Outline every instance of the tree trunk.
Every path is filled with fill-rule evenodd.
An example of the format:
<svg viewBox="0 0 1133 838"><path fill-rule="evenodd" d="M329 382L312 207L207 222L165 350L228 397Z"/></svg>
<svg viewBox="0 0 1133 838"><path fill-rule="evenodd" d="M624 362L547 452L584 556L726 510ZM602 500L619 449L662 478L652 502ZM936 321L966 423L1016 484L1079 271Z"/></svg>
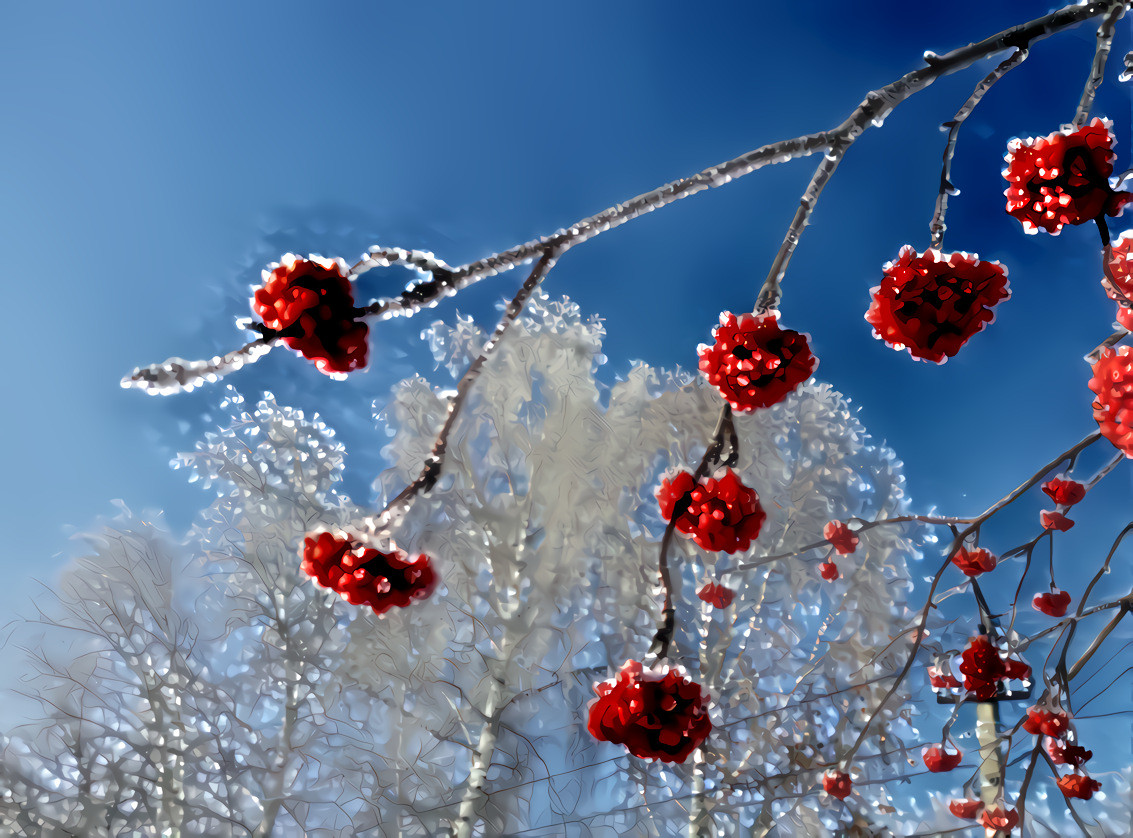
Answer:
<svg viewBox="0 0 1133 838"><path fill-rule="evenodd" d="M503 682L493 678L485 711L486 720L482 729L473 764L460 805L457 819L453 825L451 834L456 838L471 838L473 829L485 802L486 796L484 787L494 754L498 737L504 700Z"/></svg>

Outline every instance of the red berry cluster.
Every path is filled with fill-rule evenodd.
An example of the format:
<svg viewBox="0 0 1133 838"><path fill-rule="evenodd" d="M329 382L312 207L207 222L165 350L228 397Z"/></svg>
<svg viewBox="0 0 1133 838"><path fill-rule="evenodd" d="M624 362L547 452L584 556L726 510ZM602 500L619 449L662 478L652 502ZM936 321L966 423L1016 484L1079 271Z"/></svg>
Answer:
<svg viewBox="0 0 1133 838"><path fill-rule="evenodd" d="M1022 723L1022 729L1029 733L1046 737L1044 746L1053 764L1071 766L1075 772L1058 779L1057 784L1066 797L1087 800L1101 788L1101 784L1087 775L1078 772L1082 765L1093 757L1093 752L1074 742L1075 733L1069 715L1062 709L1035 705L1028 709L1027 716Z"/></svg>
<svg viewBox="0 0 1133 838"><path fill-rule="evenodd" d="M951 561L961 572L970 577L975 577L994 569L997 564L997 557L988 550L981 548L972 549L960 548L957 553L953 555Z"/></svg>
<svg viewBox="0 0 1133 838"><path fill-rule="evenodd" d="M864 318L874 327L874 335L897 350L907 349L913 358L940 363L957 354L969 339L994 320L993 307L1010 296L1006 269L999 262L981 262L975 255L961 252L943 254L931 249L922 254L906 244L900 251L897 259L883 266L884 278L881 285L871 289L872 302Z"/></svg>
<svg viewBox="0 0 1133 838"><path fill-rule="evenodd" d="M1042 510L1040 513L1040 519L1044 529L1063 532L1068 530L1074 526L1074 521L1059 511Z"/></svg>
<svg viewBox="0 0 1133 838"><path fill-rule="evenodd" d="M728 607L734 599L735 591L723 585L709 582L702 587L698 593L698 597L703 601L710 604L717 609L723 609Z"/></svg>
<svg viewBox="0 0 1133 838"><path fill-rule="evenodd" d="M962 800L952 800L949 805L950 812L956 817L972 820L979 818L981 824L988 832L997 831L1010 832L1018 823L1019 817L1016 809L1008 809L1003 806L997 805L985 809L981 800L975 799L966 799Z"/></svg>
<svg viewBox="0 0 1133 838"><path fill-rule="evenodd" d="M1055 589L1047 593L1036 594L1032 601L1033 608L1051 617L1064 617L1072 598L1068 592Z"/></svg>
<svg viewBox="0 0 1133 838"><path fill-rule="evenodd" d="M855 551L859 543L859 537L843 522L835 520L826 524L823 531L824 538L834 547L835 551L841 555L849 555Z"/></svg>
<svg viewBox="0 0 1133 838"><path fill-rule="evenodd" d="M1059 738L1070 729L1070 720L1068 714L1064 711L1035 705L1027 710L1027 716L1022 722L1021 728L1030 734Z"/></svg>
<svg viewBox="0 0 1133 838"><path fill-rule="evenodd" d="M806 335L779 327L777 313L772 312L762 315L744 314L739 317L726 311L713 333L715 342L713 346L702 345L698 348L700 369L736 412L749 412L781 402L815 371L817 361L810 350Z"/></svg>
<svg viewBox="0 0 1133 838"><path fill-rule="evenodd" d="M1128 457L1133 457L1133 348L1122 346L1115 349L1105 348L1092 368L1093 374L1088 386L1095 394L1095 400L1093 404L1094 416L1103 435Z"/></svg>
<svg viewBox="0 0 1133 838"><path fill-rule="evenodd" d="M951 813L957 817L967 819L976 819L980 814L983 808L983 804L981 800L975 799L965 799L963 800L952 800L949 804L949 809Z"/></svg>
<svg viewBox="0 0 1133 838"><path fill-rule="evenodd" d="M1001 682L1009 680L1025 680L1031 677L1031 668L1024 662L1016 658L1005 657L999 648L985 635L977 635L971 639L961 655L959 670L964 677L963 686L975 699L984 701L993 699L998 694Z"/></svg>
<svg viewBox="0 0 1133 838"><path fill-rule="evenodd" d="M1070 765L1075 768L1079 768L1093 757L1093 752L1080 745L1062 740L1048 739L1046 743L1046 749L1053 763Z"/></svg>
<svg viewBox="0 0 1133 838"><path fill-rule="evenodd" d="M366 367L368 347L368 326L357 318L359 312L354 306L351 287L343 262L324 260L313 256L306 259L288 253L271 272L264 271L264 285L253 293L253 310L273 336L282 337L287 346L313 361L321 372L328 374L348 373Z"/></svg>
<svg viewBox="0 0 1133 838"><path fill-rule="evenodd" d="M705 550L731 553L747 550L758 536L766 517L757 493L743 484L731 469L725 468L713 478L705 478L695 484L692 473L681 471L671 479L665 478L657 493L662 515L667 520L674 520L677 531L691 538Z"/></svg>
<svg viewBox="0 0 1133 838"><path fill-rule="evenodd" d="M348 602L355 605L368 605L379 615L394 607L403 607L429 596L435 588L438 580L430 561L424 554L411 561L407 554L395 547L389 553L359 546L348 534L341 538L326 531L305 538L301 569L315 579L318 584L337 592Z"/></svg>
<svg viewBox="0 0 1133 838"><path fill-rule="evenodd" d="M826 771L823 777L823 786L825 791L829 794L843 801L852 792L852 782L850 776L845 772L834 769Z"/></svg>
<svg viewBox="0 0 1133 838"><path fill-rule="evenodd" d="M1077 130L1067 128L1046 137L1013 140L1008 144L1007 167L1002 174L1010 184L1006 192L1008 213L1020 220L1026 233L1036 233L1040 228L1057 235L1065 224L1080 225L1108 215L1119 216L1125 203L1133 199L1131 193L1114 191L1108 182L1113 170L1114 140L1109 121L1095 118L1091 124Z"/></svg>
<svg viewBox="0 0 1133 838"><path fill-rule="evenodd" d="M688 678L681 668L662 667L658 671L644 669L641 663L630 660L625 663L615 678L595 685L596 699L589 704L588 731L597 739L624 745L632 755L645 759L658 759L665 762L684 762L709 734L712 727L707 711L708 697L697 683Z"/></svg>
<svg viewBox="0 0 1133 838"><path fill-rule="evenodd" d="M960 765L964 753L957 748L954 753L947 752L945 743L925 749L922 755L923 760L929 771L935 773L951 771Z"/></svg>
<svg viewBox="0 0 1133 838"><path fill-rule="evenodd" d="M1057 785L1066 798L1073 798L1085 800L1091 799L1094 793L1101 789L1101 783L1086 775L1082 774L1070 774L1057 779Z"/></svg>
<svg viewBox="0 0 1133 838"><path fill-rule="evenodd" d="M1010 809L1000 806L993 806L984 809L980 823L988 830L1009 832L1018 825L1019 817L1017 809Z"/></svg>
<svg viewBox="0 0 1133 838"><path fill-rule="evenodd" d="M1062 507L1068 507L1077 503L1084 499L1087 490L1085 485L1075 480L1059 475L1042 484L1042 491L1048 495L1054 503Z"/></svg>
<svg viewBox="0 0 1133 838"><path fill-rule="evenodd" d="M962 683L952 674L949 663L945 663L943 666L931 665L927 666L927 672L932 689L936 692L962 688Z"/></svg>
<svg viewBox="0 0 1133 838"><path fill-rule="evenodd" d="M1101 282L1108 296L1117 303L1116 318L1119 324L1128 330L1133 331L1133 260L1133 230L1122 233L1112 244L1110 255L1106 265L1106 276Z"/></svg>

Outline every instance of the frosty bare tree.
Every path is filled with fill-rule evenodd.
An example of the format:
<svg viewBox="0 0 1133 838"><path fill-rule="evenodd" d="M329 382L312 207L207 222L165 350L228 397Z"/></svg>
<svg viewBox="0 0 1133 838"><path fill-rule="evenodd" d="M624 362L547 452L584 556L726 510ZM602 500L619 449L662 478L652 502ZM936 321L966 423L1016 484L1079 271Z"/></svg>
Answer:
<svg viewBox="0 0 1133 838"><path fill-rule="evenodd" d="M366 364L370 324L416 314L482 279L531 261L530 273L491 334L459 316L424 333L455 389L412 376L374 406L390 437L390 469L376 481L381 509L358 508L334 490L344 457L325 425L266 398L248 413L234 391L225 400L233 421L184 461L221 492L181 547L133 523L108 532L97 563L78 571L61 624L93 636L96 645L68 662L48 661L50 722L7 743L10 820L26 830L151 829L168 834L589 835L912 834L920 829L1057 832L1068 815L1086 834L1114 834L1128 814L1128 778L1107 777L1108 799L1085 816L1076 806L1099 790L1076 726L1092 699L1082 695L1133 598L1090 599L1132 524L1119 532L1088 586L1074 596L1055 587L1054 546L1074 507L1133 453L1133 352L1120 345L1132 327L1133 237L1111 238L1108 223L1131 198L1113 175L1111 123L1089 117L1125 3L1113 0L1070 6L944 55L926 53L924 66L873 92L836 128L771 144L603 211L552 235L455 268L427 252L375 245L357 262L289 255L269 267L253 300L255 341L204 363L176 359L136 371L122 383L162 395L212 381L284 343L335 376ZM922 360L944 362L987 325L1009 291L1005 266L943 249L951 161L963 124L995 83L1024 64L1033 44L1091 20L1098 42L1077 110L1062 131L1007 145L1008 210L1030 232L1095 223L1101 235L1100 279L1116 302L1119 326L1090 355L1098 432L1044 462L988 509L954 517L911 511L893 452L872 443L838 391L816 381L808 338L778 323L799 302L785 297L786 270L823 190L856 138L930 83L993 56L998 62L951 118L927 251L899 245L866 316L879 339ZM565 298L552 300L540 288L569 249L654 209L773 164L823 154L750 314L725 314L699 358L703 377L637 365L612 385L600 384L602 326ZM935 773L965 767L945 812L904 802L899 785L924 767ZM393 265L419 272L400 295L355 306L352 281L363 272ZM1005 511L1034 501L1041 487L1051 501L1023 533L988 535ZM922 548L931 556L923 602L907 602L912 561ZM943 720L917 700L926 675L949 707ZM978 742L960 750L962 714L979 704ZM1067 805L1045 806L1029 791L1052 781ZM1031 707L1003 719L994 703L1030 697Z"/></svg>

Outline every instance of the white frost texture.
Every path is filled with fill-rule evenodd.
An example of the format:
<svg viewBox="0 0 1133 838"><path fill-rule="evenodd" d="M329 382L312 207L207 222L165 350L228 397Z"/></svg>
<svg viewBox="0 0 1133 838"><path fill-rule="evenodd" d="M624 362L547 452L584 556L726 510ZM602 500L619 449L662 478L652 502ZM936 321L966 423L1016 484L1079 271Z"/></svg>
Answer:
<svg viewBox="0 0 1133 838"><path fill-rule="evenodd" d="M870 528L854 555L834 557L842 578L826 583L817 574L824 547L738 571L737 566L820 542L827 521L894 517L907 511L900 464L886 447L872 443L843 396L813 379L776 407L736 418L739 477L758 492L769 519L746 554L711 554L680 538L671 551L677 609L672 658L711 693L712 735L684 766L645 761L590 736L585 726L595 683L611 677L627 659L644 660L660 614L657 563L663 525L654 493L667 470L696 469L720 410L720 397L698 377L637 365L610 387L597 381L604 329L569 301L537 296L490 358L455 423L439 484L415 500L394 537L405 550L431 556L442 582L431 598L379 617L315 586L298 568L304 535L317 528L358 526L371 513L335 491L346 453L323 422L265 398L252 408L230 389L225 405L233 418L181 462L220 495L181 542L134 515L111 523L60 590L61 607L48 618L77 637L72 655L42 661L39 691L53 703L42 724L0 740L0 833L21 835L318 836L709 836L874 834L884 824L910 835L919 815L895 825L889 790L920 752L906 693L895 695L851 763L856 792L842 803L821 792L821 776L854 741L909 651L908 581L919 534L905 524ZM375 482L380 501L390 498L416 477L441 425L454 383L404 380L377 412L391 466ZM459 371L480 351L485 333L459 317L455 328L438 323L425 332L440 365ZM715 610L695 596L708 580L737 589L733 605Z"/></svg>

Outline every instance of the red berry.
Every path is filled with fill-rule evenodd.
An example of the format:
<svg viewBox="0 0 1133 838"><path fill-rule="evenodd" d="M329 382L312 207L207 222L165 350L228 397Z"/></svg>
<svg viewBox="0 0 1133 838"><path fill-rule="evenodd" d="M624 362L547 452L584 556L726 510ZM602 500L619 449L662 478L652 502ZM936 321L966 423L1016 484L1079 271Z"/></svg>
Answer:
<svg viewBox="0 0 1133 838"><path fill-rule="evenodd" d="M1061 737L1069 728L1069 717L1063 710L1053 710L1036 705L1027 710L1027 717L1022 724L1023 729L1029 733L1054 737Z"/></svg>
<svg viewBox="0 0 1133 838"><path fill-rule="evenodd" d="M961 252L946 254L933 250L920 254L907 244L900 251L896 260L884 266L884 278L880 286L871 289L872 301L865 318L874 328L874 335L897 350L907 349L913 358L940 363L957 354L965 343L994 319L992 308L1010 296L1006 270L999 262L982 262L974 255Z"/></svg>
<svg viewBox="0 0 1133 838"><path fill-rule="evenodd" d="M839 571L836 565L830 562L825 562L819 566L821 577L827 581L833 581L839 578Z"/></svg>
<svg viewBox="0 0 1133 838"><path fill-rule="evenodd" d="M968 819L974 819L979 815L983 808L983 803L979 800L966 799L964 800L952 800L949 805L950 812L957 817Z"/></svg>
<svg viewBox="0 0 1133 838"><path fill-rule="evenodd" d="M1079 767L1092 758L1092 751L1088 750L1082 746L1071 743L1064 743L1060 744L1060 740L1049 738L1046 743L1046 749L1053 763L1058 764L1067 764L1075 767Z"/></svg>
<svg viewBox="0 0 1133 838"><path fill-rule="evenodd" d="M1032 604L1035 609L1052 617L1060 617L1064 616L1071 601L1071 596L1067 591L1055 590L1048 593L1036 594L1033 599Z"/></svg>
<svg viewBox="0 0 1133 838"><path fill-rule="evenodd" d="M1094 793L1101 789L1101 784L1087 775L1071 774L1057 779L1057 785L1066 798L1075 798L1085 800L1091 799Z"/></svg>
<svg viewBox="0 0 1133 838"><path fill-rule="evenodd" d="M995 569L997 562L997 557L986 549L978 548L971 550L962 547L951 559L952 563L966 575L970 577L975 577Z"/></svg>
<svg viewBox="0 0 1133 838"><path fill-rule="evenodd" d="M1019 817L1016 809L1005 809L999 806L985 809L981 819L981 824L987 829L991 830L1010 831L1018 824Z"/></svg>
<svg viewBox="0 0 1133 838"><path fill-rule="evenodd" d="M823 533L824 537L840 555L852 554L856 549L859 543L859 537L844 522L834 520L826 524Z"/></svg>
<svg viewBox="0 0 1133 838"><path fill-rule="evenodd" d="M1086 491L1085 485L1075 480L1058 477L1049 480L1042 484L1042 489L1051 499L1055 503L1061 506L1070 506L1079 502L1085 497Z"/></svg>
<svg viewBox="0 0 1133 838"><path fill-rule="evenodd" d="M1030 678L1032 674L1031 667L1021 660L1009 657L1004 660L1005 674L1005 679L1016 680L1026 680Z"/></svg>
<svg viewBox="0 0 1133 838"><path fill-rule="evenodd" d="M1096 394L1093 406L1095 419L1098 423L1102 434L1128 457L1133 457L1133 348L1122 346L1116 349L1108 348L1103 350L1092 369L1093 375L1088 387Z"/></svg>
<svg viewBox="0 0 1133 838"><path fill-rule="evenodd" d="M1008 213L1020 220L1026 233L1036 233L1040 228L1057 235L1065 224L1079 225L1107 215L1116 216L1133 196L1126 192L1114 192L1109 183L1114 155L1112 148L1114 141L1109 121L1095 118L1091 124L1076 130L1068 128L1042 138L1016 139L1008 143L1007 167L1002 174L1010 184L1006 192Z"/></svg>
<svg viewBox="0 0 1133 838"><path fill-rule="evenodd" d="M716 608L721 609L728 607L733 601L735 592L731 589L723 585L717 584L712 582L708 582L702 587L698 593L698 597L702 600L712 605Z"/></svg>
<svg viewBox="0 0 1133 838"><path fill-rule="evenodd" d="M826 792L836 798L843 800L852 792L852 782L850 777L847 773L834 769L826 771L823 778L823 787Z"/></svg>
<svg viewBox="0 0 1133 838"><path fill-rule="evenodd" d="M962 686L961 682L956 679L948 669L943 671L938 666L930 665L927 669L931 687L935 690L958 688Z"/></svg>
<svg viewBox="0 0 1133 838"><path fill-rule="evenodd" d="M322 586L335 591L353 605L369 605L379 615L394 607L404 607L431 594L438 580L430 561L424 554L411 561L405 552L394 546L389 553L359 546L349 534L337 536L329 532L321 532L305 538L301 569Z"/></svg>
<svg viewBox="0 0 1133 838"><path fill-rule="evenodd" d="M1041 521L1044 529L1062 531L1066 531L1074 526L1074 521L1068 518L1060 512L1056 511L1041 510Z"/></svg>
<svg viewBox="0 0 1133 838"><path fill-rule="evenodd" d="M989 700L995 697L999 688L999 682L1007 675L1006 666L998 648L984 635L978 635L970 640L968 645L962 654L959 670L965 677L963 686L979 700Z"/></svg>
<svg viewBox="0 0 1133 838"><path fill-rule="evenodd" d="M700 369L707 379L736 411L749 412L781 402L814 372L817 362L810 350L806 334L779 328L777 312L760 315L744 314L739 317L725 311L713 333L714 346L702 345L698 348Z"/></svg>
<svg viewBox="0 0 1133 838"><path fill-rule="evenodd" d="M963 753L958 749L953 753L946 752L944 744L940 746L933 746L925 750L922 756L924 763L930 772L937 773L950 771L956 768L962 761Z"/></svg>

